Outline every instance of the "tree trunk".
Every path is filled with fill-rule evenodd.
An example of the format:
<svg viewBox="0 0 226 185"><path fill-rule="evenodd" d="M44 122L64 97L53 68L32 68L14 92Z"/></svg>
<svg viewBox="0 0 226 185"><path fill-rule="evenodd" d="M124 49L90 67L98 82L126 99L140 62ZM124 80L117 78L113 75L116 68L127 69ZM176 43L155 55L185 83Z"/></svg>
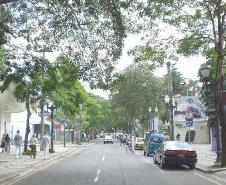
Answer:
<svg viewBox="0 0 226 185"><path fill-rule="evenodd" d="M215 49L217 56L216 60L217 64L216 73L216 95L218 100L217 104L218 103L219 112L218 117L220 119L220 123L222 130L222 159L221 164L222 166L226 166L226 139L225 141L226 133L226 124L224 107L223 94L223 89L224 75L222 70L223 66L224 54L223 55L224 45L224 39L225 25L224 27L225 21L225 15L222 16L223 8L221 5L221 1L217 1L217 9L216 9L218 25L217 23L217 38L215 41Z"/></svg>
<svg viewBox="0 0 226 185"><path fill-rule="evenodd" d="M41 118L41 123L40 123L41 125L40 138L42 142L43 135L44 136L45 129L44 116L44 112L45 100L43 97L40 102L40 106ZM40 144L40 151L43 151L42 143L41 141Z"/></svg>
<svg viewBox="0 0 226 185"><path fill-rule="evenodd" d="M27 150L28 140L28 136L30 132L30 129L29 122L31 114L30 110L30 106L29 99L27 99L26 102L26 109L27 113L26 124L26 130L25 134L24 147L24 152L28 151Z"/></svg>

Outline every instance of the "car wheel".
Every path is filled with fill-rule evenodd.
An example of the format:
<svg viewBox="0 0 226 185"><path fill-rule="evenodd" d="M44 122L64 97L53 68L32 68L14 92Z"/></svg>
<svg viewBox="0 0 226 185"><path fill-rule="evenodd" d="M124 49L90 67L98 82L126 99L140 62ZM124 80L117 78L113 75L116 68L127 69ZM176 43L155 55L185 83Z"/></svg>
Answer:
<svg viewBox="0 0 226 185"><path fill-rule="evenodd" d="M105 142L104 143L105 145Z"/></svg>
<svg viewBox="0 0 226 185"><path fill-rule="evenodd" d="M165 167L164 157L163 159L161 156L160 161L160 167L163 168Z"/></svg>
<svg viewBox="0 0 226 185"><path fill-rule="evenodd" d="M145 157L146 153L144 150L144 155Z"/></svg>
<svg viewBox="0 0 226 185"><path fill-rule="evenodd" d="M189 168L193 170L194 168L195 170L195 164L191 164L190 163Z"/></svg>
<svg viewBox="0 0 226 185"><path fill-rule="evenodd" d="M153 162L154 164L158 164L157 159L156 161L156 156L154 154L153 158Z"/></svg>

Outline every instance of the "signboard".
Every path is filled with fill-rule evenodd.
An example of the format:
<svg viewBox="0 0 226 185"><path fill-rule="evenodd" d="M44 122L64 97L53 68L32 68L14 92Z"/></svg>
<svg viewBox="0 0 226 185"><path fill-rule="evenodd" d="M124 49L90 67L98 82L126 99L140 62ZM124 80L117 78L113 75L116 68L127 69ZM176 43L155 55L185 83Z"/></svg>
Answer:
<svg viewBox="0 0 226 185"><path fill-rule="evenodd" d="M191 118L192 119L187 119L186 117L186 123L187 127L192 127L193 125L193 119Z"/></svg>
<svg viewBox="0 0 226 185"><path fill-rule="evenodd" d="M187 127L192 127L193 125L193 116L192 112L188 111L187 113L186 111L186 123Z"/></svg>
<svg viewBox="0 0 226 185"><path fill-rule="evenodd" d="M186 111L186 119L192 119L193 117L193 116L192 112L188 111L187 113Z"/></svg>

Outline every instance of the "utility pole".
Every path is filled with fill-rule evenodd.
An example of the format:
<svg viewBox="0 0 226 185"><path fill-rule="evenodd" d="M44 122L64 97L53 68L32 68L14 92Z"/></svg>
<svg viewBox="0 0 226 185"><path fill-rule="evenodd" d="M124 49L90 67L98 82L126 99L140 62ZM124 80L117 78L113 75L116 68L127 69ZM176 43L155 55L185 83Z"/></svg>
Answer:
<svg viewBox="0 0 226 185"><path fill-rule="evenodd" d="M173 116L174 112L173 99L173 87L172 82L171 67L171 63L169 62L167 62L167 77L168 87L169 103L169 121L171 126L170 131L170 140L175 140L174 133L174 123Z"/></svg>

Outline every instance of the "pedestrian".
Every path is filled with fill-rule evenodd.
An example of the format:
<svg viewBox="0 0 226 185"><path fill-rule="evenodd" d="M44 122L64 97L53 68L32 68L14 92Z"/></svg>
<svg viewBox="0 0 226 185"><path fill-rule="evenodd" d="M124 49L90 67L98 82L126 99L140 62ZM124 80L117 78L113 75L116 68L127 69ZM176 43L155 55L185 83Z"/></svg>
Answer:
<svg viewBox="0 0 226 185"><path fill-rule="evenodd" d="M30 140L31 155L31 159L33 156L34 160L36 156L36 146L37 142L38 142L36 137L34 133L32 137Z"/></svg>
<svg viewBox="0 0 226 185"><path fill-rule="evenodd" d="M177 133L176 138L177 141L180 141L180 133Z"/></svg>
<svg viewBox="0 0 226 185"><path fill-rule="evenodd" d="M6 152L9 152L10 150L10 144L11 140L8 134L8 132L5 136L5 148Z"/></svg>
<svg viewBox="0 0 226 185"><path fill-rule="evenodd" d="M42 139L42 145L44 153L44 161L46 158L47 150L49 143L49 138L46 132Z"/></svg>
<svg viewBox="0 0 226 185"><path fill-rule="evenodd" d="M21 150L22 142L22 135L21 137L20 132L21 131L17 130L17 133L14 137L14 141L16 148L16 158L21 158L22 156Z"/></svg>
<svg viewBox="0 0 226 185"><path fill-rule="evenodd" d="M4 133L1 139L1 144L2 152L4 152L5 148L5 135Z"/></svg>

